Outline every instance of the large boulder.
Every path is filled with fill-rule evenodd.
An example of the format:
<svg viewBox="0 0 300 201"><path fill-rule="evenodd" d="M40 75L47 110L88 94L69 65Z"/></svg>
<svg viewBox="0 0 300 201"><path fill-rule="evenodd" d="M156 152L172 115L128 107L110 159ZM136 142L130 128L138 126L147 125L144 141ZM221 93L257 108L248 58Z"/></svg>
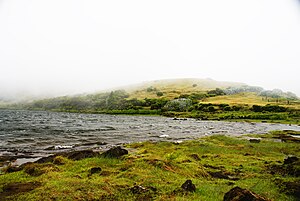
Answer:
<svg viewBox="0 0 300 201"><path fill-rule="evenodd" d="M99 173L102 171L101 167L94 167L90 169L90 174L94 174Z"/></svg>
<svg viewBox="0 0 300 201"><path fill-rule="evenodd" d="M119 146L115 147L114 147L101 154L101 156L111 158L119 158L124 155L128 154L128 151L127 150L122 148Z"/></svg>
<svg viewBox="0 0 300 201"><path fill-rule="evenodd" d="M183 191L191 192L195 192L196 191L196 187L195 186L192 182L191 180L187 180L182 184L181 189L185 190Z"/></svg>
<svg viewBox="0 0 300 201"><path fill-rule="evenodd" d="M239 187L235 187L232 189L224 195L224 197L223 201L270 201L270 200L259 195L253 192L246 189L243 189Z"/></svg>
<svg viewBox="0 0 300 201"><path fill-rule="evenodd" d="M300 160L299 157L291 155L292 156L288 156L288 157L284 159L284 163L285 165L288 164L292 164L299 161Z"/></svg>

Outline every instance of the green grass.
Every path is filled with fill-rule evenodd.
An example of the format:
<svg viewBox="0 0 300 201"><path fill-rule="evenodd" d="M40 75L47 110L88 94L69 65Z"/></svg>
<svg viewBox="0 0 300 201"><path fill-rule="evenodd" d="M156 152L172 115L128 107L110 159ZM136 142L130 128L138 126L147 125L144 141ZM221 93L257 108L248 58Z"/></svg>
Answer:
<svg viewBox="0 0 300 201"><path fill-rule="evenodd" d="M225 193L235 186L249 189L272 200L297 200L291 196L285 195L275 183L275 178L284 179L285 181L298 179L294 177L279 175L274 176L268 173L266 164L280 164L287 154L300 155L299 145L294 143L281 143L272 141L266 135L260 143L251 143L247 140L229 137L220 135L208 137L176 144L169 142L147 142L130 144L125 146L131 153L120 159L112 159L99 157L75 161L64 159L64 165L56 165L50 164L43 169L45 173L39 176L31 176L23 171L3 174L0 177L0 194L7 183L36 181L41 182L41 186L29 192L17 194L7 198L11 200L143 200L149 198L156 200L222 200ZM187 179L191 179L196 186L196 192L183 194L176 191ZM133 194L129 189L135 185L141 185L147 188L151 187L156 188L156 192L151 191L145 194ZM238 181L210 177L209 172L221 171L240 179ZM102 167L101 173L90 175L89 171L93 167Z"/></svg>

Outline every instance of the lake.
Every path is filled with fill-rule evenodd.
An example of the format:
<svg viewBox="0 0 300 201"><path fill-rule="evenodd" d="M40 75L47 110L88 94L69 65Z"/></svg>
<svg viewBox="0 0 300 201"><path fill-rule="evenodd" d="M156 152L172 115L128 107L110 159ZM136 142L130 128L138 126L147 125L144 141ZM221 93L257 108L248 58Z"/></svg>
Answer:
<svg viewBox="0 0 300 201"><path fill-rule="evenodd" d="M28 155L37 156L44 155L63 150L103 149L113 145L135 142L146 141L160 141L164 140L171 141L179 141L199 138L203 136L220 134L231 135L237 135L253 133L266 133L272 130L295 130L300 131L300 127L296 125L292 125L260 123L232 122L212 121L201 121L194 119L183 119L175 120L171 118L156 116L137 116L115 115L92 114L62 113L42 111L8 110L0 110L0 156L19 155Z"/></svg>

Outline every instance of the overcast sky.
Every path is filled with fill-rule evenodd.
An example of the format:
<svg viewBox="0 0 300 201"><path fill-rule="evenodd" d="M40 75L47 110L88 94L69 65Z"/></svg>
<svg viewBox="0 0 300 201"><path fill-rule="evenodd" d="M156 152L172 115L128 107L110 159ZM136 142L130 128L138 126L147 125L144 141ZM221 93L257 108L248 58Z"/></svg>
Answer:
<svg viewBox="0 0 300 201"><path fill-rule="evenodd" d="M0 93L4 94L10 92L55 93L60 95L66 93L88 92L151 80L174 78L210 78L221 81L234 81L261 86L267 89L279 88L285 91L293 91L300 97L300 0L193 0L179 1L153 0L149 1L137 0L107 0L0 0Z"/></svg>

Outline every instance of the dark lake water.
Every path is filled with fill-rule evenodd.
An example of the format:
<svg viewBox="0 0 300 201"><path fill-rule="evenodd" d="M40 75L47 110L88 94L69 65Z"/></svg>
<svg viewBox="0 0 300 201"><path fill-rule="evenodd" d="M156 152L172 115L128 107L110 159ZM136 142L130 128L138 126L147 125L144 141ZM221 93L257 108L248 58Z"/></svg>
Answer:
<svg viewBox="0 0 300 201"><path fill-rule="evenodd" d="M36 111L0 110L0 155L37 154L48 154L62 149L69 150L69 149L76 150L91 148L96 149L101 149L111 145L133 142L146 141L146 140L157 141L165 140L174 141L193 139L206 135L222 134L231 135L238 135L252 133L265 133L271 130L300 130L300 126L292 125L292 126L280 124L254 123L210 121L198 121L194 119L180 120L174 120L170 118L154 116L138 116L87 114L63 113Z"/></svg>

